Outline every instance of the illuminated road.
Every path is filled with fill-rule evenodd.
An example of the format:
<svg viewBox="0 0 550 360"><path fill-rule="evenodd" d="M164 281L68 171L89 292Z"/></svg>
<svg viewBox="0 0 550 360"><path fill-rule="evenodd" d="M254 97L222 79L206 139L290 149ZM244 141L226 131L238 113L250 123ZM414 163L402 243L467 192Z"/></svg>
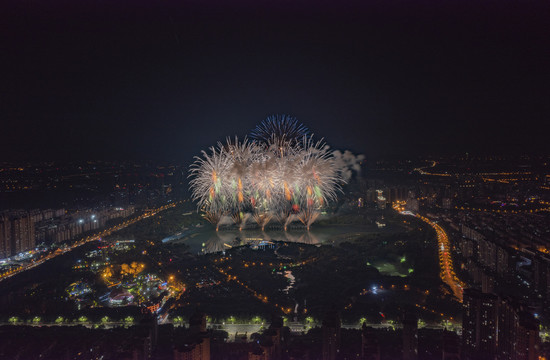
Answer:
<svg viewBox="0 0 550 360"><path fill-rule="evenodd" d="M229 273L223 269L217 266L213 266L218 270L219 273L223 275L227 282L231 282L232 281L239 285L246 290L251 293L254 297L263 302L271 305L279 310L285 314L289 314L292 310L291 308L286 308L278 304L274 304L270 302L267 296L260 293L253 289L243 282L235 275Z"/></svg>
<svg viewBox="0 0 550 360"><path fill-rule="evenodd" d="M100 325L106 329L111 329L123 327L128 327L134 325L134 322L115 321L89 322L91 321L81 322L72 322L68 321L58 322L34 322L19 321L15 322L0 322L0 326L29 326L40 327L45 326L49 327L56 326L83 326L87 328L93 329ZM208 328L227 331L229 337L227 341L231 342L235 341L235 335L238 335L240 339L245 333L249 341L251 334L260 332L264 329L269 327L270 323L260 323L207 323ZM299 333L306 332L313 328L322 326L322 322L305 323L307 322L291 322L286 324L294 334ZM366 323L366 326L378 329L399 329L403 326L397 323L393 324L382 324ZM459 333L461 329L460 327L454 327L439 325L420 326L423 328L453 331ZM342 324L342 328L347 329L361 329L362 324ZM549 333L541 332L541 338L547 337ZM175 325L178 326L184 325L189 327L189 323ZM164 323L170 323L169 321Z"/></svg>
<svg viewBox="0 0 550 360"><path fill-rule="evenodd" d="M440 268L440 276L443 282L447 284L451 289L455 297L461 302L463 298L463 290L464 284L459 280L454 272L449 239L446 233L440 225L418 214L415 216L417 217L431 226L435 230L437 235L439 256Z"/></svg>
<svg viewBox="0 0 550 360"><path fill-rule="evenodd" d="M442 227L438 224L423 216L405 210L405 202L401 201L397 201L392 205L393 209L404 215L413 215L420 219L429 225L435 230L437 235L440 269L440 276L443 282L447 284L451 289L455 297L462 303L464 284L458 278L454 272L450 244L448 236Z"/></svg>
<svg viewBox="0 0 550 360"><path fill-rule="evenodd" d="M429 165L422 167L420 167L413 169L413 173L415 171L421 174L422 175L430 175L430 173L424 170L426 169L435 167L437 164L437 162L432 160L432 163Z"/></svg>
<svg viewBox="0 0 550 360"><path fill-rule="evenodd" d="M103 237L125 228L142 220L156 215L158 213L169 208L175 207L177 203L172 203L152 210L139 216L139 217L133 219L127 220L120 224L103 230L97 234L89 236L80 240L65 248L61 249L61 248L50 254L41 258L40 259L18 269L0 277L0 281L10 278L24 271L37 267L45 262L58 256L69 252L87 243L99 240Z"/></svg>
<svg viewBox="0 0 550 360"><path fill-rule="evenodd" d="M437 162L432 160L432 162L430 165L413 169L413 173L415 171L421 174L422 175L439 176L448 177L452 175L445 173L431 173L425 170L426 169L434 168L437 164Z"/></svg>

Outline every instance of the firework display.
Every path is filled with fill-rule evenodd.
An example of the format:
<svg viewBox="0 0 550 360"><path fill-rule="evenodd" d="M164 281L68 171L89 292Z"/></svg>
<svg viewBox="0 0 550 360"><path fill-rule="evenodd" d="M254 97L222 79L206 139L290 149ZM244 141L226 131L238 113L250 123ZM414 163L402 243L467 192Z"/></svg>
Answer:
<svg viewBox="0 0 550 360"><path fill-rule="evenodd" d="M190 186L193 199L204 213L204 217L218 229L220 225L236 225L241 229L249 222L263 229L269 224L277 224L286 230L288 225L294 221L300 221L308 229L320 214L320 210L330 202L335 201L344 181L343 171L333 153L323 141L314 141L313 136L307 136L307 129L293 118L287 117L270 117L253 132L254 140L229 139L225 142L202 152L202 157L197 157L190 170Z"/></svg>
<svg viewBox="0 0 550 360"><path fill-rule="evenodd" d="M251 133L251 138L257 141L267 143L282 145L286 143L294 144L298 143L301 139L309 134L309 130L302 124L298 122L296 118L286 115L272 115L267 118L254 129Z"/></svg>

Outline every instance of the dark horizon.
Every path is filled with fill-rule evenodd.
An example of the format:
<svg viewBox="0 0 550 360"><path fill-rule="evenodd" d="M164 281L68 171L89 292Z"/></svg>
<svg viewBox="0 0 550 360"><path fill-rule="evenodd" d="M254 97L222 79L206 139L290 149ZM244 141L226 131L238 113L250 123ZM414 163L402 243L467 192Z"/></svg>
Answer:
<svg viewBox="0 0 550 360"><path fill-rule="evenodd" d="M339 4L326 2L313 6L304 2L279 2L275 4L243 2L222 5L216 1L161 4L89 2L76 4L24 2L2 4L4 55L0 61L2 76L0 111L3 126L0 149L5 160L167 159L188 162L197 154L229 136L245 136L266 117L275 113L295 116L319 138L323 137L331 147L365 154L367 158L406 157L428 154L548 154L546 139L550 109L550 79L549 4L541 2L428 2L379 2Z"/></svg>

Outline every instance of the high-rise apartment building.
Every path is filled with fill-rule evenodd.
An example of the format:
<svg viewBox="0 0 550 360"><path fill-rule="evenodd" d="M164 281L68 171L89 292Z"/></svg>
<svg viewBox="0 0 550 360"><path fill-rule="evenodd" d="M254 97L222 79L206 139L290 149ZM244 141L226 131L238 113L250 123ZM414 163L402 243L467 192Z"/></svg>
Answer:
<svg viewBox="0 0 550 360"><path fill-rule="evenodd" d="M0 258L10 257L11 251L11 223L7 217L0 216Z"/></svg>
<svg viewBox="0 0 550 360"><path fill-rule="evenodd" d="M368 360L380 360L380 348L378 338L375 331L372 327L367 327L365 322L362 326L361 337L362 342L361 345L361 359Z"/></svg>
<svg viewBox="0 0 550 360"><path fill-rule="evenodd" d="M335 310L331 310L326 314L322 324L323 343L322 354L322 360L335 360L339 351L340 341L340 334L341 324L339 316Z"/></svg>
<svg viewBox="0 0 550 360"><path fill-rule="evenodd" d="M13 213L7 213L0 215L0 258L12 256L18 253L32 249L35 247L35 237L34 224L28 213L24 212L17 212Z"/></svg>
<svg viewBox="0 0 550 360"><path fill-rule="evenodd" d="M519 360L533 360L538 358L539 346L538 324L533 315L527 312L519 305L515 303L510 299L499 299L495 294L489 294L473 289L466 289L464 293L463 306L464 304L462 339L462 358L474 360L480 359Z"/></svg>
<svg viewBox="0 0 550 360"><path fill-rule="evenodd" d="M403 360L414 360L418 359L418 319L415 314L410 313L406 313L403 319Z"/></svg>
<svg viewBox="0 0 550 360"><path fill-rule="evenodd" d="M12 254L15 254L35 248L35 237L34 224L31 218L25 214L24 216L16 217L11 220L12 248Z"/></svg>
<svg viewBox="0 0 550 360"><path fill-rule="evenodd" d="M486 294L474 289L468 289L464 291L463 303L464 307L463 320L463 353L464 359L494 359L497 351L498 297L493 294Z"/></svg>

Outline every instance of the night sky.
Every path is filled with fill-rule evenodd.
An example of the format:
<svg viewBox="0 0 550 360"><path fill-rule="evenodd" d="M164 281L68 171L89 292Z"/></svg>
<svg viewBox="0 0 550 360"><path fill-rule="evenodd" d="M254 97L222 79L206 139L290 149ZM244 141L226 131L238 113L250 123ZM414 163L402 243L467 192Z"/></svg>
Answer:
<svg viewBox="0 0 550 360"><path fill-rule="evenodd" d="M359 2L239 1L200 1L183 3L163 2L82 1L58 2L32 1L2 2L0 26L0 160L27 160L144 159L188 161L201 150L231 135L245 136L268 114L292 114L335 148L349 149L372 158L459 153L548 153L550 106L550 6L548 2L520 1L363 1Z"/></svg>

